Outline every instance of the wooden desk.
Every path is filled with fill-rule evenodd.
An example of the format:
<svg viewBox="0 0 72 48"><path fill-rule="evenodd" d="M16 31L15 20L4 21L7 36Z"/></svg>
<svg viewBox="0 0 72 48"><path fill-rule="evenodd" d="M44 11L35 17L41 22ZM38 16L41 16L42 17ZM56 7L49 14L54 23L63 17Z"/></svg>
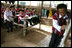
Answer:
<svg viewBox="0 0 72 48"><path fill-rule="evenodd" d="M26 24L27 20L32 18L36 16L32 16L25 18L24 16L23 20L24 18L24 24L19 24L14 22L14 25L17 25L23 27L23 34L25 38L27 31L27 29L32 27L33 26L26 27ZM16 15L17 18L19 15Z"/></svg>

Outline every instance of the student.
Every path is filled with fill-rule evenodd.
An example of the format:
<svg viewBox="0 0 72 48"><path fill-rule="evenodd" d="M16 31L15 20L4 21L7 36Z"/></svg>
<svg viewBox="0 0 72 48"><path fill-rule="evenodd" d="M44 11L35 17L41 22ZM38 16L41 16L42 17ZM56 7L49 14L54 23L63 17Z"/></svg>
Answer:
<svg viewBox="0 0 72 48"><path fill-rule="evenodd" d="M29 16L29 15L24 13L24 10L20 10L20 13L18 17L18 22L19 24L23 24L24 23L24 19L22 18L26 17L25 18ZM26 27L28 27L28 22L29 20L30 24L31 25L32 25L31 20L27 19L26 23Z"/></svg>
<svg viewBox="0 0 72 48"><path fill-rule="evenodd" d="M42 14L44 17L45 10L46 9L42 8Z"/></svg>
<svg viewBox="0 0 72 48"><path fill-rule="evenodd" d="M31 14L30 10L27 8L25 12L25 16L28 16L28 18ZM28 20L27 25L28 28L28 21L30 24L30 25L34 26L32 24L32 20L31 19L27 19L27 22Z"/></svg>
<svg viewBox="0 0 72 48"><path fill-rule="evenodd" d="M7 32L9 32L11 28L11 31L13 31L13 22L12 21L14 20L11 19L12 15L12 13L9 8L6 8L6 11L4 13L4 20L6 24Z"/></svg>
<svg viewBox="0 0 72 48"><path fill-rule="evenodd" d="M57 11L53 9L52 11L52 15L54 15L56 12Z"/></svg>
<svg viewBox="0 0 72 48"><path fill-rule="evenodd" d="M27 9L24 7L21 9L25 11Z"/></svg>
<svg viewBox="0 0 72 48"><path fill-rule="evenodd" d="M36 10L34 9L32 9L33 16L34 15L35 15Z"/></svg>
<svg viewBox="0 0 72 48"><path fill-rule="evenodd" d="M4 14L5 8L3 4L1 4L1 18L4 19Z"/></svg>
<svg viewBox="0 0 72 48"><path fill-rule="evenodd" d="M34 24L35 25L40 22L39 16L39 12L36 11L34 16L36 16L32 18L32 21Z"/></svg>
<svg viewBox="0 0 72 48"><path fill-rule="evenodd" d="M18 8L15 8L16 12L18 12Z"/></svg>
<svg viewBox="0 0 72 48"><path fill-rule="evenodd" d="M62 38L65 31L66 24L67 26L68 24L68 20L69 22L68 17L66 11L67 13L67 6L64 4L59 4L57 7L57 14L56 12L53 16L53 22L52 33L53 31L52 36L50 42L49 47L58 47L58 46L60 43Z"/></svg>
<svg viewBox="0 0 72 48"><path fill-rule="evenodd" d="M15 23L18 23L18 17L16 17L16 11L13 5L11 9L11 10L14 20ZM17 29L17 25L14 25L16 29Z"/></svg>
<svg viewBox="0 0 72 48"><path fill-rule="evenodd" d="M14 7L12 7L11 10L14 17L15 17L16 12Z"/></svg>
<svg viewBox="0 0 72 48"><path fill-rule="evenodd" d="M47 19L49 15L49 10L47 10L46 13Z"/></svg>
<svg viewBox="0 0 72 48"><path fill-rule="evenodd" d="M1 26L3 26L4 15L4 11L2 7L1 9Z"/></svg>
<svg viewBox="0 0 72 48"><path fill-rule="evenodd" d="M11 9L11 10L14 20L14 22L18 23L16 22L18 22L16 16L16 11L13 5Z"/></svg>
<svg viewBox="0 0 72 48"><path fill-rule="evenodd" d="M40 17L40 15L38 11L36 11L37 19L37 23L41 22L40 21L39 15Z"/></svg>
<svg viewBox="0 0 72 48"><path fill-rule="evenodd" d="M19 12L18 21L19 24L23 24L24 23L24 19L23 18L25 17L24 12L23 10L19 10L20 14Z"/></svg>
<svg viewBox="0 0 72 48"><path fill-rule="evenodd" d="M30 16L30 12L28 8L26 8L25 15L26 13L29 17Z"/></svg>
<svg viewBox="0 0 72 48"><path fill-rule="evenodd" d="M30 9L30 16L33 16L32 9Z"/></svg>

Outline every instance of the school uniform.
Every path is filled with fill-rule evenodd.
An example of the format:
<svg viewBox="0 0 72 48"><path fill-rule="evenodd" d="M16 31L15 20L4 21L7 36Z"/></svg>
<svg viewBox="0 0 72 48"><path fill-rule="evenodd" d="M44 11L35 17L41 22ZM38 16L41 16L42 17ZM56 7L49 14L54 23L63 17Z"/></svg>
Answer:
<svg viewBox="0 0 72 48"><path fill-rule="evenodd" d="M26 15L30 16L30 12L28 11L26 11L25 14L28 14Z"/></svg>
<svg viewBox="0 0 72 48"><path fill-rule="evenodd" d="M18 22L19 24L23 24L24 22L23 16L24 17L26 16L24 15L19 14L18 18Z"/></svg>
<svg viewBox="0 0 72 48"><path fill-rule="evenodd" d="M64 25L66 25L66 20L68 20L68 18L67 13L63 18L59 13L55 13L53 16L53 21L52 32L53 32L52 35L50 42L49 47L57 47L60 43L62 38L65 31L66 30L61 30L61 26Z"/></svg>
<svg viewBox="0 0 72 48"><path fill-rule="evenodd" d="M31 16L33 16L33 12L31 10L30 15Z"/></svg>
<svg viewBox="0 0 72 48"><path fill-rule="evenodd" d="M13 10L12 11L13 16L15 16L16 12L17 11Z"/></svg>
<svg viewBox="0 0 72 48"><path fill-rule="evenodd" d="M33 15L33 12L26 11L25 14L26 15L31 16L29 15ZM31 26L32 24L32 19L27 19L29 22ZM27 23L27 28L28 26L28 21Z"/></svg>

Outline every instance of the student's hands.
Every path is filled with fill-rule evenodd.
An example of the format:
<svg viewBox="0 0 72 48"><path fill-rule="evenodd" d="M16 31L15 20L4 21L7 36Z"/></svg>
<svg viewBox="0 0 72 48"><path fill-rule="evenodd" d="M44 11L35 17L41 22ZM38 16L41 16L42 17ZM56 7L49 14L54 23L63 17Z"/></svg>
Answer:
<svg viewBox="0 0 72 48"><path fill-rule="evenodd" d="M67 18L66 23L67 21L67 25L69 25L69 22Z"/></svg>
<svg viewBox="0 0 72 48"><path fill-rule="evenodd" d="M65 25L62 25L61 28L61 30L64 30L65 29Z"/></svg>

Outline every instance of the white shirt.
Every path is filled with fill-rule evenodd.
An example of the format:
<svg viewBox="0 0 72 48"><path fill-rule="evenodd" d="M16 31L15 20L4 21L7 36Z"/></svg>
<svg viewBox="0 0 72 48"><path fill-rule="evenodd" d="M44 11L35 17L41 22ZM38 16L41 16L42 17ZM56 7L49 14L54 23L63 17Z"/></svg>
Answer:
<svg viewBox="0 0 72 48"><path fill-rule="evenodd" d="M10 21L9 17L10 18L12 14L12 12L11 11L7 12L9 11L5 11L4 14L4 20L6 20Z"/></svg>

